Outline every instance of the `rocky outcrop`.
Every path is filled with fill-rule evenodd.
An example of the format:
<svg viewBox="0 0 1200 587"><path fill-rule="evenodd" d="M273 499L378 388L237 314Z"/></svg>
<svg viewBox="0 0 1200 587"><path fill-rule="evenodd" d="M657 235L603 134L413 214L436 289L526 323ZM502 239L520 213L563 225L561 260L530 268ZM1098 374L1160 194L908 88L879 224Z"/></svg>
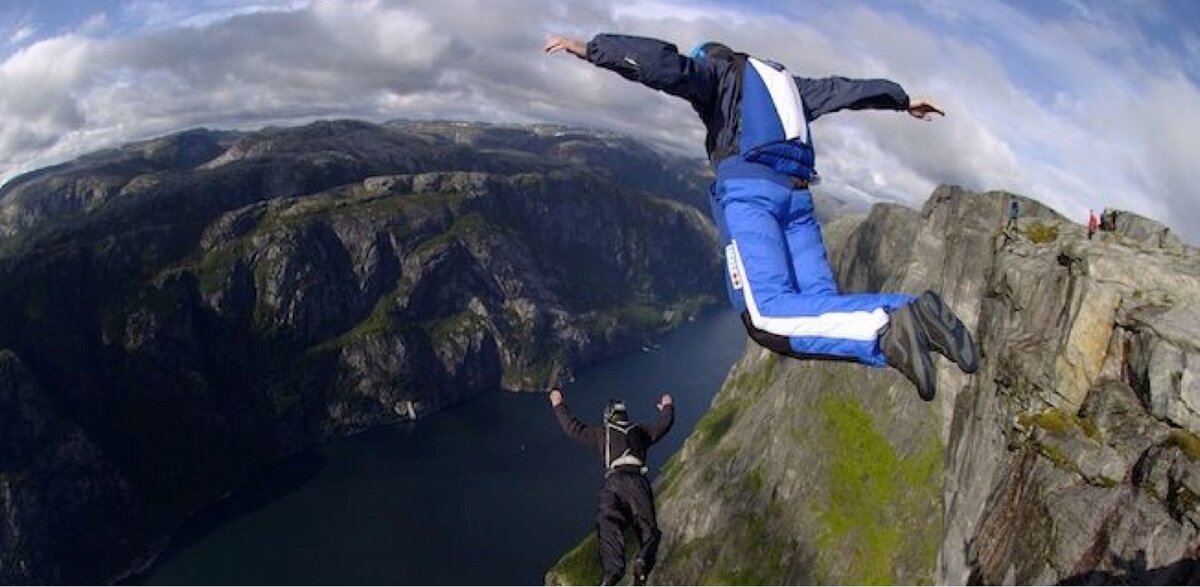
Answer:
<svg viewBox="0 0 1200 587"><path fill-rule="evenodd" d="M1122 228L1089 241L1078 237L1076 226L1066 225L1052 242L1014 242L995 258L979 326L981 343L990 349L988 362L964 391L955 412L948 444L946 486L946 527L939 572L944 581L1043 583L1062 582L1196 582L1199 543L1192 480L1198 470L1200 423L1194 417L1198 390L1187 362L1200 345L1200 257L1195 249L1132 238ZM1147 234L1164 234L1161 225L1126 214L1120 226L1138 226Z"/></svg>
<svg viewBox="0 0 1200 587"><path fill-rule="evenodd" d="M92 441L86 432L59 412L16 355L10 351L0 350L0 464L0 510L4 515L0 530L0 584L23 584L38 576L53 576L62 582L85 582L89 577L117 575L142 554L148 537L140 521L143 501L132 484ZM123 531L114 534L112 524L118 524Z"/></svg>
<svg viewBox="0 0 1200 587"><path fill-rule="evenodd" d="M922 403L900 374L853 365L788 360L750 345L692 435L661 472L656 483L664 538L660 566L651 579L661 584L926 583L1194 583L1200 575L1196 482L1200 456L1195 358L1199 337L1200 253L1136 234L1163 234L1149 219L1126 217L1130 229L1102 233L1089 242L1082 229L1035 202L1022 199L1020 230L1006 235L1002 229L1011 195L940 187L919 212L896 206L875 206L866 218L844 219L827 226L826 238L844 290L857 291L936 289L977 334L983 357L980 372L966 377L946 361L938 359L939 396L933 403ZM550 570L546 582L576 584L597 580L594 538L588 538Z"/></svg>
<svg viewBox="0 0 1200 587"><path fill-rule="evenodd" d="M1181 251L1186 247L1176 234L1171 232L1169 228L1158 222L1127 211L1106 208L1101 216L1104 220L1101 225L1102 230L1109 231L1144 245L1162 248L1177 252Z"/></svg>
<svg viewBox="0 0 1200 587"><path fill-rule="evenodd" d="M249 133L192 131L101 153L15 179L0 191L0 347L7 375L0 413L6 420L0 479L0 558L4 582L97 582L111 579L149 555L187 514L229 492L261 465L334 437L426 414L490 390L539 390L581 365L627 350L699 312L719 295L715 233L702 212L688 204L703 188L700 163L666 159L623 138L562 129L430 123L331 121Z"/></svg>

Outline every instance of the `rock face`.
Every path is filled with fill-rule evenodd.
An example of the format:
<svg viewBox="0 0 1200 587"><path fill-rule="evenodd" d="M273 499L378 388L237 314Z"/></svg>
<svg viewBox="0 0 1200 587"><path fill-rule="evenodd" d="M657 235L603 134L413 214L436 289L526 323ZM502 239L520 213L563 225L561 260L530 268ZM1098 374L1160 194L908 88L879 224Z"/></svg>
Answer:
<svg viewBox="0 0 1200 587"><path fill-rule="evenodd" d="M844 291L936 289L977 334L982 353L982 369L972 377L961 374L950 362L937 358L939 395L932 403L921 403L911 385L895 372L846 364L784 360L751 344L685 445L660 472L656 485L663 538L660 566L650 579L660 584L926 583L1196 583L1200 576L1200 503L1196 483L1200 476L1200 388L1195 367L1200 341L1200 251L1150 235L1165 234L1151 221L1126 214L1124 227L1087 241L1083 228L1024 198L1018 235L1002 234L1010 194L940 187L919 212L896 206L876 205L866 218L843 219L827 227L826 239ZM548 572L547 583L579 584L599 579L594 538L588 538Z"/></svg>
<svg viewBox="0 0 1200 587"><path fill-rule="evenodd" d="M12 351L0 350L0 456L4 457L0 471L0 512L4 513L4 523L0 525L0 580L7 584L16 584L47 576L75 576L70 566L105 566L112 560L136 560L148 538L137 521L142 515L141 497L126 477L77 424L62 415ZM111 532L114 524L127 531L119 533Z"/></svg>
<svg viewBox="0 0 1200 587"><path fill-rule="evenodd" d="M1155 246L1177 252L1184 250L1184 245L1180 239L1165 226L1160 223L1140 216L1130 212L1113 209L1105 209L1102 215L1109 226L1101 226L1106 230L1110 230L1125 237L1150 246Z"/></svg>
<svg viewBox="0 0 1200 587"><path fill-rule="evenodd" d="M1150 235L1167 235L1161 224L1123 212L1114 233L1099 233L1095 242L1079 238L1076 226L1061 227L1054 242L1018 242L994 257L978 328L990 359L960 394L952 421L947 453L945 537L938 574L945 582L1026 583L1076 582L1195 583L1200 576L1196 476L1200 471L1200 427L1195 360L1200 347L1200 257L1195 249Z"/></svg>
<svg viewBox="0 0 1200 587"><path fill-rule="evenodd" d="M92 583L115 579L151 553L188 513L230 491L261 465L330 438L424 414L492 389L535 390L569 374L573 367L621 352L698 312L721 294L715 231L694 204L706 193L702 163L666 159L627 139L560 128L428 123L334 121L248 133L192 131L92 155L11 181L0 193L0 521L0 583Z"/></svg>

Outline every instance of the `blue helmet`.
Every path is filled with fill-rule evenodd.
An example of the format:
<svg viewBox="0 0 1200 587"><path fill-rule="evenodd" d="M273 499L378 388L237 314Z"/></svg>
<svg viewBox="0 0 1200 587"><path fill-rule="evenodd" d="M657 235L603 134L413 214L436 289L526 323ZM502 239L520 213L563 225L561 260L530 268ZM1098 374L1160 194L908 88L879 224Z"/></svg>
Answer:
<svg viewBox="0 0 1200 587"><path fill-rule="evenodd" d="M689 54L691 58L699 60L704 59L712 59L727 60L731 59L734 53L732 49L722 43L710 41L706 41L696 45Z"/></svg>

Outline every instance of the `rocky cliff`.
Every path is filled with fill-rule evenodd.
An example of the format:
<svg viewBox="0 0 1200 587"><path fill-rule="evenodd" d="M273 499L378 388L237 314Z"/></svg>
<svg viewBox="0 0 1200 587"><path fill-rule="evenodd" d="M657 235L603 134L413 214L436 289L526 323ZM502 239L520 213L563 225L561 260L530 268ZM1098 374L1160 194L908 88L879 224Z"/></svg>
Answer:
<svg viewBox="0 0 1200 587"><path fill-rule="evenodd" d="M659 473L656 484L664 539L660 566L650 580L660 584L933 583L1196 583L1200 578L1200 385L1195 368L1200 342L1200 252L1168 237L1158 224L1126 212L1112 230L1087 241L1083 228L1024 198L1019 232L1003 233L1009 195L940 187L920 211L877 205L866 218L844 219L827 227L827 241L844 290L938 290L977 334L983 357L981 371L969 377L939 358L937 400L923 403L900 374L848 364L787 360L750 345L686 444ZM599 579L594 538L587 538L547 574L548 583L580 584Z"/></svg>
<svg viewBox="0 0 1200 587"><path fill-rule="evenodd" d="M332 121L243 133L196 130L102 152L15 179L0 189L0 520L0 583L94 583L113 579L152 554L184 516L230 491L263 464L336 436L421 415L489 390L538 390L578 366L628 349L699 311L720 296L715 234L697 205L705 192L703 163L669 159L624 138L557 127L513 127L452 123Z"/></svg>

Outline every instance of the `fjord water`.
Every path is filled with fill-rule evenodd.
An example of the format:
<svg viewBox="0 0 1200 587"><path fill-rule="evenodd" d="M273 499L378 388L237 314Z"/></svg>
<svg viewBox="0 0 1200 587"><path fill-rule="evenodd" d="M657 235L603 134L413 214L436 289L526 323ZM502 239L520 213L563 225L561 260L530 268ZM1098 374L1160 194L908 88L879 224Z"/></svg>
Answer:
<svg viewBox="0 0 1200 587"><path fill-rule="evenodd" d="M413 423L371 431L309 451L275 467L183 528L169 549L141 580L148 584L541 584L544 571L591 530L603 471L597 456L563 436L544 394L515 394L496 391ZM707 408L733 362L745 349L745 336L736 314L725 309L707 314L656 341L657 348L622 356L581 371L577 380L564 388L568 404L584 421L597 422L604 402L612 396L627 400L634 420L646 421L657 415L654 404L664 391L673 395L677 417L675 427L650 453L651 477L681 445Z"/></svg>

